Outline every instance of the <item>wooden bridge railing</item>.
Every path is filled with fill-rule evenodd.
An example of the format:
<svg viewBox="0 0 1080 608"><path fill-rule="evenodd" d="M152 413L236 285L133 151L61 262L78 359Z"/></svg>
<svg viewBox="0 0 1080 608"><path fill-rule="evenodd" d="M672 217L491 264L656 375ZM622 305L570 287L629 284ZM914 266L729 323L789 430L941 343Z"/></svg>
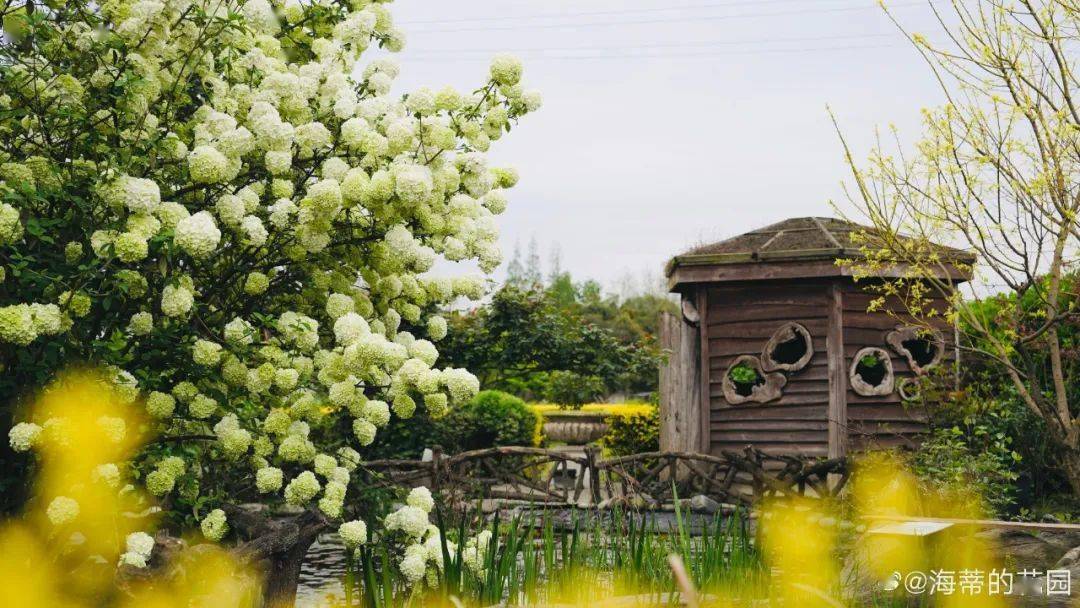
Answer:
<svg viewBox="0 0 1080 608"><path fill-rule="evenodd" d="M702 494L721 503L748 505L761 498L779 496L833 496L843 488L850 474L843 458L829 460L770 455L750 447L740 453L726 452L716 455L685 452L650 452L602 460L597 449L588 447L583 454L554 449L519 447L497 447L447 455L436 449L431 460L377 460L364 463L358 471L366 476L368 483L378 486L407 488L424 485L457 501L484 499L518 500L551 504L593 506L620 501L635 504L655 504L672 501L676 492L681 499Z"/></svg>

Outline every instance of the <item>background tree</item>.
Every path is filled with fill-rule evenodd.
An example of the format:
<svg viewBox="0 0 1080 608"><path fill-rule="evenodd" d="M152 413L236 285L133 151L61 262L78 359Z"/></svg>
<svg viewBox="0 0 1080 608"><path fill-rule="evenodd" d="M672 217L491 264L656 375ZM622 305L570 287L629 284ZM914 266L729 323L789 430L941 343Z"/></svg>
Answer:
<svg viewBox="0 0 1080 608"><path fill-rule="evenodd" d="M392 413L407 419L419 405L436 415L476 394L478 381L465 370L436 366L447 323L428 309L461 296L479 298L485 286L479 278L435 278L426 274L438 258L476 261L488 272L500 263L495 216L504 210L516 172L488 167L484 153L518 117L540 106L539 96L522 90L520 62L504 55L491 62L490 80L471 93L423 88L403 96L389 91L399 69L391 59L357 63L369 45L397 52L404 43L384 2L360 0L325 2L188 0L6 3L1 8L6 35L0 46L0 322L0 396L5 424L23 417L22 400L72 363L101 364L131 407L145 407L159 440L118 469L161 499L170 525L185 526L199 518L212 541L265 530L215 509L239 502L289 502L305 511L276 543L252 541L272 562L270 601L288 602L305 548L330 521L350 515L344 501L359 446L370 444ZM63 432L56 420L30 419L11 429L11 448L28 451L43 432Z"/></svg>
<svg viewBox="0 0 1080 608"><path fill-rule="evenodd" d="M904 268L904 276L881 287L884 295L898 296L912 313L924 319L936 313L927 306L929 295L949 293L949 286L936 278L941 267L966 265L952 252L931 246L932 242L950 243L978 253L979 279L954 298L947 313L964 333L963 346L990 361L1008 381L1018 401L1045 425L1046 435L1058 453L1057 463L1076 495L1080 493L1080 426L1077 419L1077 369L1074 363L1072 329L1078 314L1075 283L1069 276L1076 263L1080 201L1080 113L1076 68L1080 11L1070 2L1022 0L1017 2L953 0L949 13L938 15L946 39L939 45L918 34L908 36L929 63L948 100L943 107L925 111L925 135L912 152L891 151L879 143L864 168L853 164L854 186L849 193L874 228L863 237L864 268Z"/></svg>
<svg viewBox="0 0 1080 608"><path fill-rule="evenodd" d="M575 283L568 273L561 273L548 286L536 285L528 289L510 281L496 292L489 303L471 310L453 312L449 317L451 331L442 352L449 364L464 366L477 374L483 387L508 391L533 400L548 399L567 404L579 404L587 394L592 400L614 392L638 393L655 391L660 353L655 334L660 310L673 309L674 303L659 295L645 294L621 301L613 297L603 297L596 281Z"/></svg>

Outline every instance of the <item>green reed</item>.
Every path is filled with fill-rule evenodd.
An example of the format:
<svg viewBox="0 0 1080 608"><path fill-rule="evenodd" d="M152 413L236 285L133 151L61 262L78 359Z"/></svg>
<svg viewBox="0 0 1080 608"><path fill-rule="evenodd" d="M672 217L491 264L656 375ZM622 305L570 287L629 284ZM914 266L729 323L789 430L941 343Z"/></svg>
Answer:
<svg viewBox="0 0 1080 608"><path fill-rule="evenodd" d="M497 513L487 520L476 513L458 516L453 522L440 510L434 515L442 536L443 567L433 584L419 584L412 590L405 584L389 551L377 542L359 550L356 559L347 559L346 605L379 608L413 605L436 606L485 606L501 603L524 606L553 602L585 603L600 596L627 595L656 596L655 606L670 603L675 587L667 557L673 553L681 556L697 588L702 591L739 589L747 597L760 597L766 588L767 574L750 535L747 513L740 511L700 519L696 534L682 510L676 507L674 522L661 525L655 513L614 510L606 512L572 511L568 521L560 522L548 511L515 514L507 519ZM467 568L462 557L465 539L475 538L483 529L492 532L479 570Z"/></svg>

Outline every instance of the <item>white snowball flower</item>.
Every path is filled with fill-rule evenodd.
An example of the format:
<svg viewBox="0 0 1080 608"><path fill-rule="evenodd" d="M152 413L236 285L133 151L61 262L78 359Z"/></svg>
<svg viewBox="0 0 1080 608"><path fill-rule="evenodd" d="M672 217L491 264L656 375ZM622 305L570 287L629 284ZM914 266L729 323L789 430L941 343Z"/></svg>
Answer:
<svg viewBox="0 0 1080 608"><path fill-rule="evenodd" d="M398 195L402 200L408 203L417 203L426 200L430 195L434 186L431 170L427 166L417 165L407 165L398 169L396 173L396 184L395 188Z"/></svg>
<svg viewBox="0 0 1080 608"><path fill-rule="evenodd" d="M438 316L430 316L427 322L427 332L429 337L433 340L440 340L446 336L448 328L445 318Z"/></svg>
<svg viewBox="0 0 1080 608"><path fill-rule="evenodd" d="M20 211L8 203L0 203L0 244L10 244L19 240L23 234L23 228L20 219Z"/></svg>
<svg viewBox="0 0 1080 608"><path fill-rule="evenodd" d="M140 312L132 315L127 327L128 332L137 336L144 336L150 334L153 330L153 317L151 313L147 312Z"/></svg>
<svg viewBox="0 0 1080 608"><path fill-rule="evenodd" d="M542 97L539 91L533 90L528 90L522 96L522 100L528 112L534 112L540 109L542 105Z"/></svg>
<svg viewBox="0 0 1080 608"><path fill-rule="evenodd" d="M254 329L251 324L241 318L237 317L225 325L224 332L224 336L227 342L236 345L246 345L251 344L254 340Z"/></svg>
<svg viewBox="0 0 1080 608"><path fill-rule="evenodd" d="M328 147L332 142L332 135L328 129L320 122L311 122L301 125L296 128L295 137L296 142L300 147L313 150Z"/></svg>
<svg viewBox="0 0 1080 608"><path fill-rule="evenodd" d="M290 170L292 166L292 154L290 150L272 150L265 153L264 163L268 172L275 176L284 174Z"/></svg>
<svg viewBox="0 0 1080 608"><path fill-rule="evenodd" d="M198 338L193 346L193 361L199 365L208 367L215 366L220 362L222 347L216 343Z"/></svg>
<svg viewBox="0 0 1080 608"><path fill-rule="evenodd" d="M390 419L390 407L385 401L372 399L366 402L362 409L362 417L376 427L382 427L389 423Z"/></svg>
<svg viewBox="0 0 1080 608"><path fill-rule="evenodd" d="M262 222L262 220L255 216L249 215L244 217L241 223L241 228L245 235L247 242L256 247L260 247L265 244L268 237L268 233Z"/></svg>
<svg viewBox="0 0 1080 608"><path fill-rule="evenodd" d="M345 294L337 293L328 295L325 309L328 315L333 319L337 319L355 310L355 303L352 297Z"/></svg>
<svg viewBox="0 0 1080 608"><path fill-rule="evenodd" d="M128 566L136 568L145 568L147 564L147 557L140 554L128 551L123 553L120 555L118 565L123 566Z"/></svg>
<svg viewBox="0 0 1080 608"><path fill-rule="evenodd" d="M156 215L162 223L163 227L171 229L175 228L179 221L191 215L185 206L175 202L163 202L156 211Z"/></svg>
<svg viewBox="0 0 1080 608"><path fill-rule="evenodd" d="M367 121L361 117L354 117L345 121L340 128L340 135L342 143L351 148L359 148L363 140L363 138L371 129ZM269 167L269 159L267 162Z"/></svg>
<svg viewBox="0 0 1080 608"><path fill-rule="evenodd" d="M189 154L187 159L189 171L192 181L199 184L211 184L221 182L228 178L228 172L229 163L227 157L214 147L207 145L202 145L194 148Z"/></svg>
<svg viewBox="0 0 1080 608"><path fill-rule="evenodd" d="M180 286L166 285L162 291L161 304L161 310L166 316L173 317L180 317L186 315L192 307L194 302L194 296L186 287Z"/></svg>
<svg viewBox="0 0 1080 608"><path fill-rule="evenodd" d="M434 500L429 489L423 486L411 489L406 501L408 505L418 508L426 513L430 513L434 507Z"/></svg>
<svg viewBox="0 0 1080 608"><path fill-rule="evenodd" d="M160 190L157 184L152 180L124 175L112 186L114 194L113 200L124 205L133 213L153 213L161 202Z"/></svg>
<svg viewBox="0 0 1080 608"><path fill-rule="evenodd" d="M426 571L426 564L423 556L415 553L404 556L399 565L401 571L406 580L410 583L415 583L423 578Z"/></svg>
<svg viewBox="0 0 1080 608"><path fill-rule="evenodd" d="M13 426L9 432L9 442L12 449L17 452L25 452L33 448L38 442L41 436L42 428L37 424L26 422L22 422Z"/></svg>
<svg viewBox="0 0 1080 608"><path fill-rule="evenodd" d="M69 523L78 517L80 511L80 507L78 502L71 498L63 496L58 496L51 501L46 510L47 517L52 524L56 526L60 526Z"/></svg>
<svg viewBox="0 0 1080 608"><path fill-rule="evenodd" d="M520 59L512 55L503 53L495 56L492 60L490 67L490 74L492 79L497 83L503 85L512 85L516 84L520 81L523 70L523 66Z"/></svg>
<svg viewBox="0 0 1080 608"><path fill-rule="evenodd" d="M220 509L214 509L204 518L200 524L200 528L203 535L206 539L215 542L220 541L228 531L228 526L225 513Z"/></svg>
<svg viewBox="0 0 1080 608"><path fill-rule="evenodd" d="M369 326L366 320L355 312L350 312L341 316L335 321L334 328L335 338L338 343L344 346L352 344L370 332Z"/></svg>
<svg viewBox="0 0 1080 608"><path fill-rule="evenodd" d="M240 223L244 216L245 210L244 202L236 195L229 194L221 197L215 205L215 208L219 219L226 225L236 225Z"/></svg>
<svg viewBox="0 0 1080 608"><path fill-rule="evenodd" d="M422 87L407 96L406 101L406 106L411 113L418 114L422 116L428 116L432 114L437 110L436 97L435 93L426 87Z"/></svg>
<svg viewBox="0 0 1080 608"><path fill-rule="evenodd" d="M272 225L279 229L283 229L289 226L292 222L292 218L298 210L297 206L291 200L285 199L280 199L267 208L270 213L269 220Z"/></svg>
<svg viewBox="0 0 1080 608"><path fill-rule="evenodd" d="M373 442L377 432L375 425L364 419L356 419L353 423L353 430L358 442L362 446L368 446Z"/></svg>
<svg viewBox="0 0 1080 608"><path fill-rule="evenodd" d="M457 403L461 403L467 401L476 395L479 390L479 382L477 378L465 369L455 368L445 369L442 375L442 379L452 399Z"/></svg>
<svg viewBox="0 0 1080 608"><path fill-rule="evenodd" d="M294 505L302 505L309 501L321 490L321 486L314 474L310 471L304 471L292 480L286 487L284 494L287 503Z"/></svg>
<svg viewBox="0 0 1080 608"><path fill-rule="evenodd" d="M119 484L120 476L119 467L113 463L105 463L95 467L93 471L91 477L93 481L103 483L111 487L115 487Z"/></svg>
<svg viewBox="0 0 1080 608"><path fill-rule="evenodd" d="M324 161L321 168L321 174L324 179L331 179L340 181L350 168L347 162L338 157L331 157Z"/></svg>
<svg viewBox="0 0 1080 608"><path fill-rule="evenodd" d="M217 247L221 238L221 233L214 222L212 215L204 210L178 222L175 230L174 241L186 252L196 259L208 257Z"/></svg>
<svg viewBox="0 0 1080 608"><path fill-rule="evenodd" d="M150 555L155 545L153 537L144 532L136 532L129 534L126 538L126 550L130 553L134 553L146 557Z"/></svg>
<svg viewBox="0 0 1080 608"><path fill-rule="evenodd" d="M412 538L419 539L427 529L429 524L428 513L422 509L411 505L407 505L388 515L385 520L385 526L388 530L395 531L400 531Z"/></svg>
<svg viewBox="0 0 1080 608"><path fill-rule="evenodd" d="M283 483L283 470L273 467L264 467L257 470L256 475L256 484L257 490L261 493L267 493L279 491Z"/></svg>
<svg viewBox="0 0 1080 608"><path fill-rule="evenodd" d="M365 522L361 520L353 520L340 525L338 531L340 536L348 549L353 549L367 542L367 528Z"/></svg>

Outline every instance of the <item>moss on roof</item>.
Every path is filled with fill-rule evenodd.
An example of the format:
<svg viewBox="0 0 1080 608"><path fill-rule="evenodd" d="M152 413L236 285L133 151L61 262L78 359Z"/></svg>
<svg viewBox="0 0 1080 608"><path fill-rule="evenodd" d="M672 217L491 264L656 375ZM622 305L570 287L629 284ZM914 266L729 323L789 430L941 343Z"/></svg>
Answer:
<svg viewBox="0 0 1080 608"><path fill-rule="evenodd" d="M687 264L728 264L754 262L787 262L861 257L859 245L853 242L852 234L861 232L874 233L872 228L844 220L826 217L803 217L789 219L721 241L695 247L673 258L666 267L669 276L676 266ZM974 256L962 250L941 246L941 250L951 252L958 259L969 263L974 261Z"/></svg>

